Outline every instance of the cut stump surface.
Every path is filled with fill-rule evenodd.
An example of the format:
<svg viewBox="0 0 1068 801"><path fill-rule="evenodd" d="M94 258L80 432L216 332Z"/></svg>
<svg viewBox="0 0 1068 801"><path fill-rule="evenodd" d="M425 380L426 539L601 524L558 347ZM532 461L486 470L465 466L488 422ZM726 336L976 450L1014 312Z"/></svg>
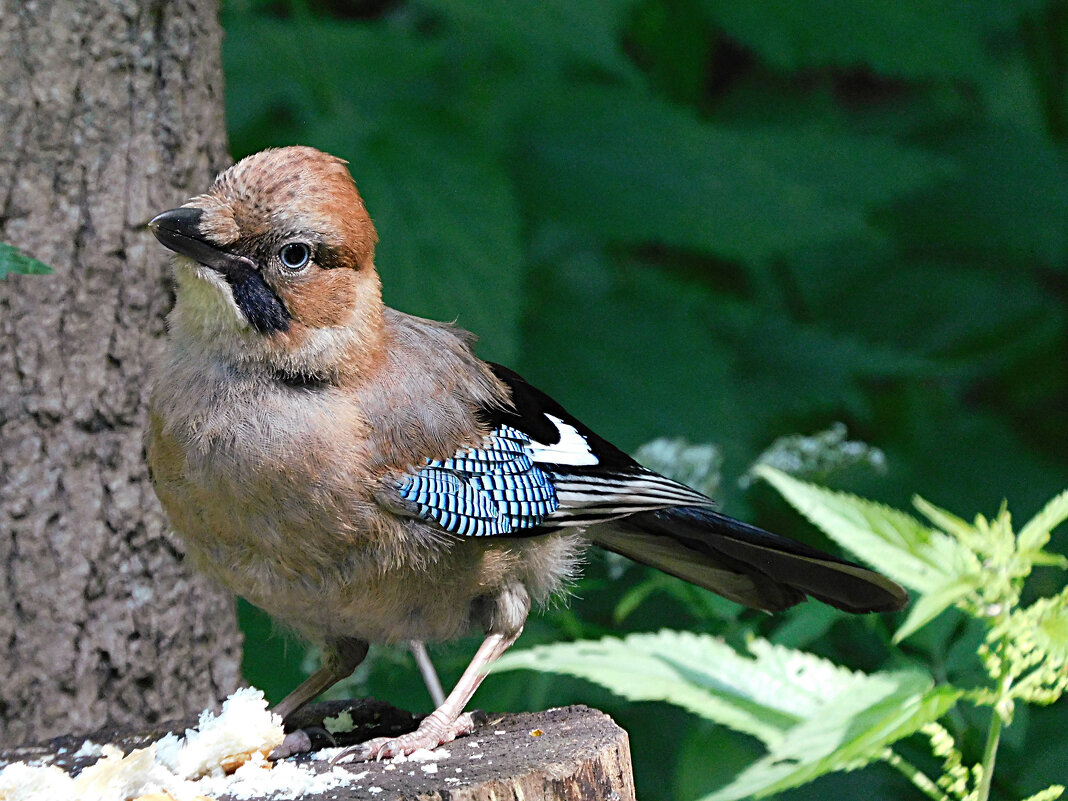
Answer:
<svg viewBox="0 0 1068 801"><path fill-rule="evenodd" d="M430 761L389 761L366 763L343 763L339 766L355 774L352 782L321 793L262 795L264 799L300 798L304 801L335 801L417 799L448 801L546 801L550 799L634 801L635 795L627 734L604 713L582 706L572 706L535 713L491 715L471 734L442 747L449 755ZM98 744L110 742L126 752L145 746L171 731L180 733L197 722L193 719L177 721L150 732L102 731L89 735L60 737L42 745L0 751L0 767L15 760L45 760L74 771L94 761L70 758L87 738ZM338 738L340 744L413 729L417 719L386 704L370 700L313 704L302 714L298 726L314 725L344 709L350 709L358 736ZM317 772L332 770L327 761L313 759L313 754L289 758ZM219 801L231 801L231 796L222 795Z"/></svg>

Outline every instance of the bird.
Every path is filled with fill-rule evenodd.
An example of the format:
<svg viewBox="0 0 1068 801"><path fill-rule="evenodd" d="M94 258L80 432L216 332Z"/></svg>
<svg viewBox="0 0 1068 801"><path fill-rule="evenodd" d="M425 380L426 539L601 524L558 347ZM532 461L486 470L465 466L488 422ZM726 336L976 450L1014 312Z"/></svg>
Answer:
<svg viewBox="0 0 1068 801"><path fill-rule="evenodd" d="M438 746L470 731L474 721L466 708L490 665L516 641L531 610L567 590L591 544L644 563L752 608L778 612L811 597L853 614L899 610L909 597L900 585L870 569L722 514L708 496L641 466L515 372L475 356L472 335L454 325L416 317L384 305L374 255L378 234L345 160L307 146L290 146L253 153L219 174L207 191L153 218L147 227L174 255L175 300L150 395L145 450L153 487L192 564L322 648L322 666L273 709L284 718L352 672L373 644L441 642L479 631L485 638L451 693L412 733L370 740L345 752L353 760L382 759Z"/></svg>

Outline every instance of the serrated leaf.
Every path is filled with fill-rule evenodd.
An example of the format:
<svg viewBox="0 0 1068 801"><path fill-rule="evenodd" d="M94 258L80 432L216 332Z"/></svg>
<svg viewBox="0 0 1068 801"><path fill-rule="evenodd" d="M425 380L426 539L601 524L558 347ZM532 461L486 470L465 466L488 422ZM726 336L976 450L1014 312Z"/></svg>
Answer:
<svg viewBox="0 0 1068 801"><path fill-rule="evenodd" d="M1017 537L1018 547L1020 551L1024 552L1041 550L1048 542L1051 532L1068 518L1068 490L1065 490L1046 504L1044 508L1023 526Z"/></svg>
<svg viewBox="0 0 1068 801"><path fill-rule="evenodd" d="M856 769L879 759L887 746L918 731L922 726L939 718L954 705L961 695L961 691L947 686L933 687L929 676L913 672L873 674L861 692L843 693L817 715L797 725L763 758L750 766L727 786L706 797L701 801L731 801L752 796L763 797L800 785L832 771Z"/></svg>
<svg viewBox="0 0 1068 801"><path fill-rule="evenodd" d="M895 580L922 593L931 593L979 570L974 555L947 535L926 526L907 514L883 505L800 481L782 472L766 466L758 466L753 472L767 480L803 515L838 543Z"/></svg>
<svg viewBox="0 0 1068 801"><path fill-rule="evenodd" d="M26 274L49 274L53 272L50 266L27 255L17 248L6 243L0 242L0 279L5 278L9 273Z"/></svg>
<svg viewBox="0 0 1068 801"><path fill-rule="evenodd" d="M1063 667L1068 661L1068 607L1061 606L1052 608L1048 614L1043 615L1038 624L1043 640L1043 647L1058 660Z"/></svg>
<svg viewBox="0 0 1068 801"><path fill-rule="evenodd" d="M954 603L977 589L981 581L980 574L969 574L921 596L911 607L907 618L893 636L893 643L900 642L925 625Z"/></svg>
<svg viewBox="0 0 1068 801"><path fill-rule="evenodd" d="M862 681L864 677L812 655L764 643L753 646L755 658L740 654L722 641L709 636L664 630L655 634L635 634L624 638L549 645L507 653L493 668L507 670L523 668L563 673L593 681L630 700L654 700L672 703L721 724L752 735L768 744L779 741L783 732L817 710L845 687L852 687Z"/></svg>
<svg viewBox="0 0 1068 801"><path fill-rule="evenodd" d="M757 639L750 644L751 655L739 654L722 641L710 636L664 630L654 634L639 634L596 641L549 645L505 654L493 669L527 668L568 674L591 680L631 700L660 700L679 705L708 719L760 738L769 748L768 755L711 798L739 798L790 787L830 771L857 767L878 758L885 747L945 713L961 693L950 687L933 688L931 677L915 672L865 674L849 671L819 657Z"/></svg>
<svg viewBox="0 0 1068 801"><path fill-rule="evenodd" d="M914 496L913 504L927 519L947 533L962 541L967 541L975 536L975 528L962 519L919 496Z"/></svg>
<svg viewBox="0 0 1068 801"><path fill-rule="evenodd" d="M642 92L602 87L578 88L549 98L524 125L532 160L520 177L534 211L612 241L631 244L666 244L753 263L803 247L879 235L867 218L868 209L927 185L942 173L940 162L880 139L831 132L782 129L730 130L705 123L685 111ZM841 164L868 165L845 174Z"/></svg>

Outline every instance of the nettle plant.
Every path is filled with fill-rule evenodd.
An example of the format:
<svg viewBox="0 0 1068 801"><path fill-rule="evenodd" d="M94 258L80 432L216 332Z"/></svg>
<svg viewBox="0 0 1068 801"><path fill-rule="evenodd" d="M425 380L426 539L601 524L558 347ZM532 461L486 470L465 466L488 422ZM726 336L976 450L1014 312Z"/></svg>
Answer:
<svg viewBox="0 0 1068 801"><path fill-rule="evenodd" d="M918 497L913 504L926 521L886 506L800 480L766 463L753 469L753 475L769 482L792 506L842 546L910 589L914 599L892 642L896 646L911 637L953 605L986 630L977 654L986 678L966 688L952 685L899 654L903 669L864 673L842 667L812 654L752 637L742 652L718 637L668 630L598 640L546 645L507 655L498 663L501 670L524 668L568 674L593 681L630 700L663 700L760 740L767 752L703 801L762 797L795 787L830 772L856 769L880 761L903 773L923 794L938 801L984 801L988 798L1002 731L1012 723L1017 704L1049 704L1060 698L1068 684L1068 589L1025 605L1020 597L1034 566L1068 567L1066 557L1044 551L1053 529L1068 518L1068 491L1060 494L1016 533L1006 507L991 520L979 515L970 523ZM950 729L940 721L959 705L990 709L981 761L968 765ZM934 777L903 756L899 741L914 736L925 739L942 772ZM1027 800L1044 801L1062 796L1065 787L1053 784Z"/></svg>

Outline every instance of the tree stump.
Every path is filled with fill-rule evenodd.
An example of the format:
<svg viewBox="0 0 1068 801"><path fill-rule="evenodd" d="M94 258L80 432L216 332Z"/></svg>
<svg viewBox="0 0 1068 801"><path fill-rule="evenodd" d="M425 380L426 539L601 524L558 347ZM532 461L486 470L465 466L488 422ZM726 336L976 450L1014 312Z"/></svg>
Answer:
<svg viewBox="0 0 1068 801"><path fill-rule="evenodd" d="M343 763L339 766L353 774L352 782L319 793L265 794L263 799L299 798L304 801L355 801L359 799L441 801L546 801L552 799L633 801L635 794L627 734L604 713L582 706L572 706L536 713L489 715L474 732L440 748L434 761L391 760L368 763ZM126 753L143 747L172 731L180 733L197 722L193 719L169 722L151 731L103 730L86 736L67 735L41 745L0 751L0 766L18 760L48 762L75 773L95 760L71 757L87 739L98 744L113 743ZM318 703L307 708L297 725L314 726L344 710L350 710L355 726L353 735L337 735L338 745L359 742L384 734L397 734L414 729L419 719L375 700ZM290 759L319 774L332 769L328 762L310 754ZM220 801L231 801L232 795L219 795Z"/></svg>

